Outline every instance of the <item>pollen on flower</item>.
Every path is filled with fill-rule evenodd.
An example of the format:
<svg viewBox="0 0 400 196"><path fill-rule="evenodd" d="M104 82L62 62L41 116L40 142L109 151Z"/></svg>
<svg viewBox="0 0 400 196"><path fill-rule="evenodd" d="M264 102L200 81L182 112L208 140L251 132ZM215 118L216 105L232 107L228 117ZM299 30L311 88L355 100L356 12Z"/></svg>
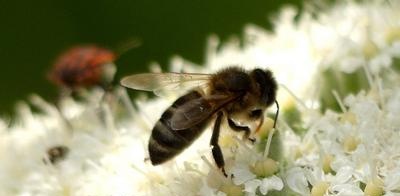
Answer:
<svg viewBox="0 0 400 196"><path fill-rule="evenodd" d="M301 158L303 155L302 150L299 148L295 148L294 151L293 155L294 154L293 158L294 156L294 160Z"/></svg>
<svg viewBox="0 0 400 196"><path fill-rule="evenodd" d="M363 47L362 50L363 53L367 59L371 59L375 57L379 52L380 51L377 45L371 40L369 40L365 42Z"/></svg>
<svg viewBox="0 0 400 196"><path fill-rule="evenodd" d="M321 196L325 195L326 192L329 187L330 186L328 182L324 181L321 181L319 182L315 185L312 187L311 192L311 196Z"/></svg>
<svg viewBox="0 0 400 196"><path fill-rule="evenodd" d="M236 185L232 183L226 183L222 185L219 190L224 193L227 195L225 196L240 196L244 195L243 189L245 188L241 185Z"/></svg>
<svg viewBox="0 0 400 196"><path fill-rule="evenodd" d="M371 88L367 94L368 94L368 98L369 97L374 101L378 103L380 103L380 99L382 98L380 93L381 93L379 89L375 86L371 87Z"/></svg>
<svg viewBox="0 0 400 196"><path fill-rule="evenodd" d="M333 171L331 165L332 161L334 160L334 156L330 154L326 154L328 155L323 156L322 161L322 170L323 170L325 174L330 173Z"/></svg>
<svg viewBox="0 0 400 196"><path fill-rule="evenodd" d="M344 138L343 143L343 147L345 152L350 153L354 151L360 143L360 140L355 136L348 136Z"/></svg>
<svg viewBox="0 0 400 196"><path fill-rule="evenodd" d="M266 159L256 161L254 165L250 166L250 170L259 177L269 177L273 175L278 172L279 168L279 163L274 160L270 158L266 158Z"/></svg>
<svg viewBox="0 0 400 196"><path fill-rule="evenodd" d="M357 123L357 117L353 112L349 111L345 112L341 114L340 115L340 121L344 123L348 122L349 123L353 125L356 125Z"/></svg>
<svg viewBox="0 0 400 196"><path fill-rule="evenodd" d="M367 196L382 196L384 193L383 185L384 185L382 180L378 178L374 178L374 179L368 182L367 182L366 186L364 190L364 195Z"/></svg>
<svg viewBox="0 0 400 196"><path fill-rule="evenodd" d="M387 44L391 44L395 42L400 40L400 27L396 26L397 27L391 27L387 28L386 32L385 33L385 41Z"/></svg>

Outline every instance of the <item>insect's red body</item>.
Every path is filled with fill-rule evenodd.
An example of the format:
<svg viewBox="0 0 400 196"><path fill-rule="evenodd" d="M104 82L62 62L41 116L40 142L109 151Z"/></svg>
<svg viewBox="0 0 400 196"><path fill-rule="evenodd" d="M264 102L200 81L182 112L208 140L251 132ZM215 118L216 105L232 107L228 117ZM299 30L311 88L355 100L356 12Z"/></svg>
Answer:
<svg viewBox="0 0 400 196"><path fill-rule="evenodd" d="M49 75L49 79L57 85L70 88L83 87L88 87L96 85L101 85L103 82L104 71L104 66L108 64L112 64L116 57L116 55L111 51L107 49L91 45L86 46L80 46L74 47L68 50L59 57L56 61L52 70Z"/></svg>

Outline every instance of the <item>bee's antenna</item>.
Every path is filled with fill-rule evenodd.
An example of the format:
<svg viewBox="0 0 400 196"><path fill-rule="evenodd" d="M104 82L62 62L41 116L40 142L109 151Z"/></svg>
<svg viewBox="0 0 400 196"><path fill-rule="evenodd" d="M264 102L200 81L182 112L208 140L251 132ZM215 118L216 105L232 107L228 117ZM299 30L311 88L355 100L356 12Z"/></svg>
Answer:
<svg viewBox="0 0 400 196"><path fill-rule="evenodd" d="M273 128L275 129L278 118L279 112L279 104L277 100L275 100L275 102L277 109L275 117L274 122Z"/></svg>

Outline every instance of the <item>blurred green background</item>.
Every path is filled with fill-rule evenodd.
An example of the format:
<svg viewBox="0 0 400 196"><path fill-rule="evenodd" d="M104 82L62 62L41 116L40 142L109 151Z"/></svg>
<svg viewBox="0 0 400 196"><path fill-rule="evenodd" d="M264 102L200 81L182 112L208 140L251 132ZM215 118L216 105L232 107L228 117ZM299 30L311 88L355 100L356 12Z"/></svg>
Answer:
<svg viewBox="0 0 400 196"><path fill-rule="evenodd" d="M143 44L138 48L130 50L121 56L117 61L118 68L117 79L130 73L146 71L149 62L156 61L165 65L169 60L171 55L178 54L191 61L201 64L203 60L207 37L214 32L224 41L234 34L240 36L245 24L251 23L256 24L267 29L271 29L271 23L267 21L268 17L276 13L284 5L289 4L301 9L301 0L274 1L258 0L238 1L222 0L218 1L208 0L197 0L183 1L175 0L163 1L145 0L139 1L117 0L90 0L82 1L70 0L5 1L0 0L0 57L1 61L0 104L0 115L8 115L12 113L15 102L24 99L33 92L38 94L51 101L57 94L57 89L46 80L46 73L59 53L72 45L86 43L93 43L113 49L123 45L124 41L139 37Z"/></svg>

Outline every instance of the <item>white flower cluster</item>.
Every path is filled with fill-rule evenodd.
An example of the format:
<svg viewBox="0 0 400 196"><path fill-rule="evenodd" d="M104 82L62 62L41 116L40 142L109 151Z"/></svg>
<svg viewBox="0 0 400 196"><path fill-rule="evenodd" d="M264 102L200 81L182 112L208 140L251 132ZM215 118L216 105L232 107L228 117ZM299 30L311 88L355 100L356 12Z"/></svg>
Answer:
<svg viewBox="0 0 400 196"><path fill-rule="evenodd" d="M288 170L286 178L289 188L301 195L319 195L318 191L326 192L327 195L372 195L395 195L400 193L400 153L397 148L400 144L400 131L399 127L400 117L398 116L400 104L400 89L396 87L392 89L386 89L382 96L383 100L378 100L371 91L367 94L363 91L356 95L350 95L344 101L345 108L343 113L328 112L322 117L316 120L310 128L296 150L298 154L293 167Z"/></svg>
<svg viewBox="0 0 400 196"><path fill-rule="evenodd" d="M394 71L400 50L400 2L371 1L362 3L344 2L325 9L323 13L318 12L316 17L306 10L295 22L296 11L290 8L283 9L280 15L273 20L275 24L274 34L251 25L246 28L243 47L235 40L220 46L215 36L210 39L205 66L201 67L177 57L172 60L170 71L199 72L211 72L232 65L239 65L246 69L258 67L272 69L281 86L278 98L283 113L297 104L302 118L301 125L306 131L302 134L296 134L292 129L292 121L279 117L277 130L272 129L273 120L267 118L255 144L243 140L231 131L221 131L220 142L225 157L227 178L218 170L212 160L209 144L211 130L207 129L189 148L172 160L159 166L153 166L148 162L147 144L153 125L177 95L151 99L141 98L132 103L124 90L119 88L107 93L98 89L81 92L82 100L78 101L68 97L62 98L56 106L43 100L37 96L32 96L29 102L19 104L17 118L11 122L0 120L0 195L103 195L107 196L174 195L216 195L220 196L247 195L310 195L314 196L331 195L375 195L400 195L400 90L398 86L400 76ZM364 71L371 89L347 96L343 101L334 93L343 112L338 113L328 110L323 115L319 112L318 96L320 72L331 69L336 70L335 74L348 74L360 69Z"/></svg>

